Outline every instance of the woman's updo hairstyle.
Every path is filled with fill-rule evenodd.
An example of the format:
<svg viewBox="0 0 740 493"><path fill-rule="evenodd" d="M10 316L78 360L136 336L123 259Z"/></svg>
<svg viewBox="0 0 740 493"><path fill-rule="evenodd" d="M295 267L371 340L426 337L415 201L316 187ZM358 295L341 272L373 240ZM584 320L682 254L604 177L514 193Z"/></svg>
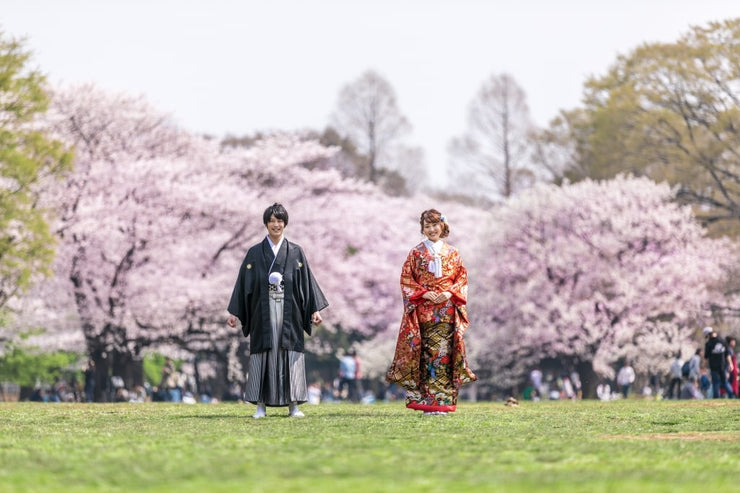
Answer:
<svg viewBox="0 0 740 493"><path fill-rule="evenodd" d="M420 217L420 221L421 233L424 234L424 222L433 223L442 223L442 232L439 238L446 238L449 234L449 226L444 215L441 214L438 210L434 209L429 209L422 212Z"/></svg>

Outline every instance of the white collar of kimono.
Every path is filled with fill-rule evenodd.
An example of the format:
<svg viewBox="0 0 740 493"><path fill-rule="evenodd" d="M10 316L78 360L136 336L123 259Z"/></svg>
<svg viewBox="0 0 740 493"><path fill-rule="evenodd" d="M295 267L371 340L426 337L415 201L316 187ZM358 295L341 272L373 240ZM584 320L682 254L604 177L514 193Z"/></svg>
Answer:
<svg viewBox="0 0 740 493"><path fill-rule="evenodd" d="M269 283L275 286L279 287L282 281L282 274L279 272L272 272L272 268L277 258L277 255L284 240L284 236L281 236L281 238L277 244L274 244L268 234L267 239L274 254L274 258L268 270L269 274L268 279Z"/></svg>
<svg viewBox="0 0 740 493"><path fill-rule="evenodd" d="M440 254L444 244L443 240L439 240L433 243L429 239L425 239L423 242L428 251L433 255L434 259L429 263L428 267L428 271L434 273L435 277L438 278L442 276L442 260Z"/></svg>
<svg viewBox="0 0 740 493"><path fill-rule="evenodd" d="M284 239L284 235L282 236L277 244L274 244L268 234L267 239L275 256L277 256Z"/></svg>

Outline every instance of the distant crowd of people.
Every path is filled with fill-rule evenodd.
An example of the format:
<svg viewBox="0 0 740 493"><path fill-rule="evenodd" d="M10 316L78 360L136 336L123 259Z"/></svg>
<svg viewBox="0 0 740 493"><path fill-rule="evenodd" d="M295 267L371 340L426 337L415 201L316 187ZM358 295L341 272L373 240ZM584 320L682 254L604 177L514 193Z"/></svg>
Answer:
<svg viewBox="0 0 740 493"><path fill-rule="evenodd" d="M670 366L670 380L666 394L667 398L691 399L712 398L736 398L740 394L738 387L738 379L737 356L735 350L736 338L732 336L720 337L712 327L706 327L702 330L705 341L704 347L697 348L692 356L684 362L679 351Z"/></svg>
<svg viewBox="0 0 740 493"><path fill-rule="evenodd" d="M582 398L582 386L580 376L577 371L573 370L559 375L552 372L543 373L539 368L535 368L530 373L530 384L525 389L522 396L525 400L559 400L563 399L574 400Z"/></svg>
<svg viewBox="0 0 740 493"><path fill-rule="evenodd" d="M697 348L690 358L683 360L679 351L674 358L665 375L650 374L647 384L642 388L641 396L674 399L736 398L740 395L739 388L737 358L735 350L736 338L732 336L722 337L711 327L705 327L702 332L705 341L703 346ZM543 383L543 376L538 367L530 373L530 388L534 400L541 398L552 399L575 398L576 393L571 390L572 385L565 375L558 378L548 376ZM637 375L630 362L626 361L620 367L613 382L605 379L596 386L596 396L602 400L609 400L627 398L632 394ZM524 398L530 398L525 390Z"/></svg>
<svg viewBox="0 0 740 493"><path fill-rule="evenodd" d="M740 395L735 336L720 337L712 327L704 327L703 332L705 344L697 348L690 358L683 360L679 351L674 357L665 375L651 375L640 393L644 396L672 399L734 398ZM340 356L336 377L327 381L317 380L307 386L308 404L335 402L373 403L378 399L391 401L404 398L404 388L388 384L378 392L363 389L362 361L354 349L350 349ZM158 386L146 384L127 390L121 377L112 376L107 384L103 400L110 402L140 402L153 401L195 403L220 402L208 389L197 391L193 377L177 370L171 358L166 358ZM529 382L522 395L525 400L575 400L583 398L583 391L580 376L576 370L561 373L549 371L545 373L538 367L529 373ZM92 402L95 394L95 364L91 360L83 370L82 382L59 379L52 385L37 385L30 397L30 401L49 402ZM603 380L596 386L597 398L604 400L627 398L632 394L637 374L628 360L618 370L614 381ZM243 401L244 391L238 383L231 383L223 394L222 401Z"/></svg>
<svg viewBox="0 0 740 493"><path fill-rule="evenodd" d="M105 402L150 402L154 401L194 403L199 402L207 403L219 401L211 393L208 387L198 390L193 376L177 370L171 358L166 358L162 371L161 379L158 385L152 385L147 382L127 389L123 378L115 375L106 378L101 388L96 388L95 362L91 360L87 362L82 371L82 378L80 382L74 375L67 378L60 377L51 385L39 382L34 388L29 398L32 402L95 402L97 393L97 400ZM224 400L241 400L241 396L230 396L228 390L224 396Z"/></svg>
<svg viewBox="0 0 740 493"><path fill-rule="evenodd" d="M343 402L370 404L380 399L385 401L403 399L403 390L394 385L386 385L379 393L363 386L362 362L355 349L349 349L339 359L339 364L336 378L330 381L314 381L308 385L308 404Z"/></svg>
<svg viewBox="0 0 740 493"><path fill-rule="evenodd" d="M656 395L670 399L736 398L740 394L738 387L738 377L737 356L735 350L736 338L732 336L720 337L712 327L705 327L702 332L705 342L703 346L697 348L692 356L683 361L681 352L677 353L671 363L668 372L668 384L663 392L660 387L660 381L656 390Z"/></svg>
<svg viewBox="0 0 740 493"><path fill-rule="evenodd" d="M116 376L109 377L105 383L105 387L99 390L99 400L107 402L151 402L216 403L220 400L207 388L199 390L193 377L182 371L178 371L173 360L168 357L164 363L158 385L151 385L147 382L132 388L126 388L123 378ZM383 396L376 396L374 392L363 388L362 362L355 350L351 349L339 358L339 364L335 378L325 382L321 380L308 384L308 402L314 404L322 402L338 402L373 403L378 397L388 400L397 397L392 388L383 390ZM70 379L60 378L52 385L37 383L30 397L30 401L45 402L94 402L96 391L95 363L91 360L83 367L81 383L75 378ZM244 401L244 388L238 382L232 382L226 388L221 397L221 401Z"/></svg>

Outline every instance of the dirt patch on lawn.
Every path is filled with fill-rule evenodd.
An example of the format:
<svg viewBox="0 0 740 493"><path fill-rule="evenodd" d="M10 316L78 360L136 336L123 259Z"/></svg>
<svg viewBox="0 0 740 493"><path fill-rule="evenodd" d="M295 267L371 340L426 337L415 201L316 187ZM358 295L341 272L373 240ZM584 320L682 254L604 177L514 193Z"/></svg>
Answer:
<svg viewBox="0 0 740 493"><path fill-rule="evenodd" d="M635 435L601 435L601 438L609 440L645 440L649 441L660 440L699 441L727 441L729 442L740 441L740 433L736 432L679 432L677 433L654 433Z"/></svg>

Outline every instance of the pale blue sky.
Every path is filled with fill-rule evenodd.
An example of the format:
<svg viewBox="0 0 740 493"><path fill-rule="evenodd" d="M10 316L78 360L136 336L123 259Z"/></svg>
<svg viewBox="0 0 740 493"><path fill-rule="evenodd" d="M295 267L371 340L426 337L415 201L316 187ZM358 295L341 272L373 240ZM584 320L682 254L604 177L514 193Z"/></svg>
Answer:
<svg viewBox="0 0 740 493"><path fill-rule="evenodd" d="M494 73L509 72L526 91L534 122L544 126L561 109L578 106L584 80L590 75L603 73L619 54L625 54L643 42L674 41L691 26L740 16L738 0L624 0L618 1L574 0L444 0L270 0L1 0L0 29L9 35L26 36L36 64L55 83L93 82L105 89L145 95L153 105L169 113L187 129L219 136L226 134L242 135L268 129L324 128L341 87L371 68L383 75L396 90L400 107L413 126L412 142L424 149L429 166L440 174L446 165L448 140L464 130L467 106L484 80Z"/></svg>

